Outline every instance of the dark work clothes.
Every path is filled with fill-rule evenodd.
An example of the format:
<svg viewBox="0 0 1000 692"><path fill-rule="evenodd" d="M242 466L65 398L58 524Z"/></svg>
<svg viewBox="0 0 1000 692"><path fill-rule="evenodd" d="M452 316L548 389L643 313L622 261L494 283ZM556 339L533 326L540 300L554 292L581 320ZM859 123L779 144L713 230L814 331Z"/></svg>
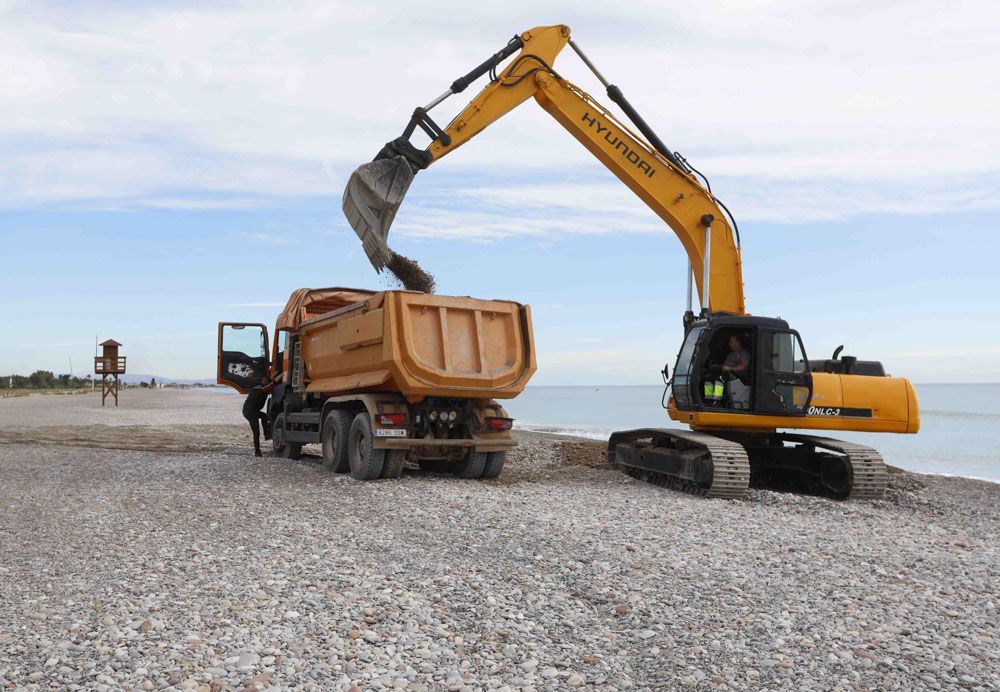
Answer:
<svg viewBox="0 0 1000 692"><path fill-rule="evenodd" d="M248 417L255 412L260 412L264 405L268 395L277 384L273 382L265 386L258 385L249 391L243 406L243 414Z"/></svg>
<svg viewBox="0 0 1000 692"><path fill-rule="evenodd" d="M751 361L750 353L744 349L740 349L739 351L730 351L725 360L724 365L730 367L734 368L739 365L743 365L749 368Z"/></svg>
<svg viewBox="0 0 1000 692"><path fill-rule="evenodd" d="M248 420L252 433L255 453L261 453L260 442L260 428L262 427L266 430L268 421L266 416L261 410L255 413L248 414L244 413L245 418Z"/></svg>
<svg viewBox="0 0 1000 692"><path fill-rule="evenodd" d="M267 399L268 395L275 386L273 382L265 386L257 386L251 389L248 394L243 406L243 415L248 420L252 433L255 453L260 454L260 427L264 429L266 435L268 423L266 415L261 411Z"/></svg>

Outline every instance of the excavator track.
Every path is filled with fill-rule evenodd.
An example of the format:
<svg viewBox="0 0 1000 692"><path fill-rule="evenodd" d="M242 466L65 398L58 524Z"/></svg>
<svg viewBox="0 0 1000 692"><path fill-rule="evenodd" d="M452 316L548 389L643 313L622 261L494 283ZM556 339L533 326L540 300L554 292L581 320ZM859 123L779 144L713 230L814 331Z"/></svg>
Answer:
<svg viewBox="0 0 1000 692"><path fill-rule="evenodd" d="M692 494L714 498L740 499L746 496L750 478L750 466L746 452L740 444L704 433L674 429L638 429L613 433L609 439L608 450L609 465L637 478Z"/></svg>
<svg viewBox="0 0 1000 692"><path fill-rule="evenodd" d="M873 448L830 438L785 433L771 438L765 444L754 436L725 438L707 433L672 429L640 429L615 432L608 441L608 464L633 477L694 495L734 499L744 498L750 483L751 466L755 469L755 484L770 487L767 472L778 468L803 474L810 481L794 492L807 492L844 500L870 500L882 497L888 481L888 473L881 455ZM796 447L789 447L784 443L793 443Z"/></svg>
<svg viewBox="0 0 1000 692"><path fill-rule="evenodd" d="M843 461L850 486L847 495L842 499L863 500L880 498L884 493L888 480L888 473L885 463L877 450L866 446L825 437L793 434L782 434L782 439L815 448L833 451L843 456Z"/></svg>

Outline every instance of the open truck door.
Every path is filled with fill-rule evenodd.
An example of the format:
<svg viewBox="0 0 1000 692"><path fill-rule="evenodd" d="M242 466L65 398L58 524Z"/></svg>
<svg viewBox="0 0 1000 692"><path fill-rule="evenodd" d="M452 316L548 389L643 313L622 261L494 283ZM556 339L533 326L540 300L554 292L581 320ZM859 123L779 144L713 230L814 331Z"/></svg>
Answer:
<svg viewBox="0 0 1000 692"><path fill-rule="evenodd" d="M217 384L231 386L243 395L259 383L269 370L268 332L265 325L258 323L237 323L223 322L218 324Z"/></svg>

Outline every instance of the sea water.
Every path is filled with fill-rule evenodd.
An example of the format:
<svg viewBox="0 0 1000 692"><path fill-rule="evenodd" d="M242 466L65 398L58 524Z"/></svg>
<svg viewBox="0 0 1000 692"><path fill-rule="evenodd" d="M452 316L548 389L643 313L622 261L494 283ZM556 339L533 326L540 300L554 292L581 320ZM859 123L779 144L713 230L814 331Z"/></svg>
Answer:
<svg viewBox="0 0 1000 692"><path fill-rule="evenodd" d="M916 386L920 405L921 429L917 435L856 433L832 431L815 433L868 445L879 450L887 463L916 472L966 476L1000 482L1000 384L975 385L955 384L925 384ZM661 386L530 386L516 399L503 402L517 428L600 439L606 439L613 430L647 427L681 427L679 423L669 420L661 405L663 390Z"/></svg>

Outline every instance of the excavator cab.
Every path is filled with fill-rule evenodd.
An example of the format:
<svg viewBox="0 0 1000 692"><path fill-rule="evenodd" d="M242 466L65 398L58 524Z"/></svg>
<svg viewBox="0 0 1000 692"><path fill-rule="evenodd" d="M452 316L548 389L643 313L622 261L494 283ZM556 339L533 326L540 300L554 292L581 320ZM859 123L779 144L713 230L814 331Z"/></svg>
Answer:
<svg viewBox="0 0 1000 692"><path fill-rule="evenodd" d="M812 377L800 337L784 320L770 318L724 315L696 320L690 325L676 362L671 392L676 406L681 411L714 411L782 416L803 416L807 413L812 393ZM722 368L733 349L734 338L741 360L749 360L749 365L740 372L726 372Z"/></svg>

